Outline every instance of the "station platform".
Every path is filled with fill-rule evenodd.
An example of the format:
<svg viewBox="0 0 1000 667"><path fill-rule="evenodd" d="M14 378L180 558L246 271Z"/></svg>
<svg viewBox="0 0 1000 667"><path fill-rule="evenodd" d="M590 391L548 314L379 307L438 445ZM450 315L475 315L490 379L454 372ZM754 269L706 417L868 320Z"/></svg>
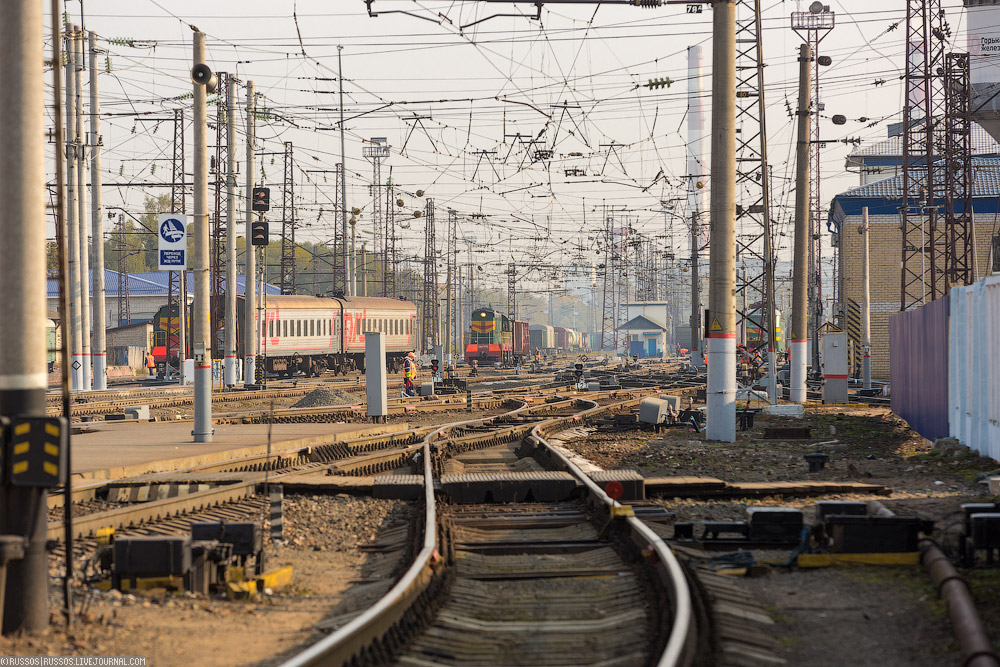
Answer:
<svg viewBox="0 0 1000 667"><path fill-rule="evenodd" d="M112 480L152 473L174 471L230 459L265 455L267 450L269 424L216 425L212 443L193 443L191 434L192 422L132 422L88 423L83 429L74 429L72 440L72 471L74 484L87 481ZM271 425L271 453L276 454L356 438L408 430L409 424L298 423Z"/></svg>

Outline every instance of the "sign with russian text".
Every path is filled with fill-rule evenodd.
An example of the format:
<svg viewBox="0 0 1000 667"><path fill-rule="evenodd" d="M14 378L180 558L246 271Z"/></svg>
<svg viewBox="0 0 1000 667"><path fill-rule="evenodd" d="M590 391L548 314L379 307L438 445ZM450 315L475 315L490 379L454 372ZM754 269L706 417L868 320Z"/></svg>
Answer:
<svg viewBox="0 0 1000 667"><path fill-rule="evenodd" d="M186 269L187 229L187 219L185 214L161 213L158 217L158 267L160 271L181 271Z"/></svg>

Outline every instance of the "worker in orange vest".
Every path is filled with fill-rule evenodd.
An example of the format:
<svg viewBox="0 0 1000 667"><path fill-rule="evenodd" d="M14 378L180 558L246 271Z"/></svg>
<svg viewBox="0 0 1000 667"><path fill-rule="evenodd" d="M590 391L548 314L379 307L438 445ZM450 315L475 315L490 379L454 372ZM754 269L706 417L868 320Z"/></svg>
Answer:
<svg viewBox="0 0 1000 667"><path fill-rule="evenodd" d="M414 354L411 350L404 361L404 385L403 392L405 396L412 397L416 395L414 384L416 378L417 368Z"/></svg>
<svg viewBox="0 0 1000 667"><path fill-rule="evenodd" d="M145 362L147 370L149 376L153 376L155 373L155 358L151 352L147 352L145 358Z"/></svg>

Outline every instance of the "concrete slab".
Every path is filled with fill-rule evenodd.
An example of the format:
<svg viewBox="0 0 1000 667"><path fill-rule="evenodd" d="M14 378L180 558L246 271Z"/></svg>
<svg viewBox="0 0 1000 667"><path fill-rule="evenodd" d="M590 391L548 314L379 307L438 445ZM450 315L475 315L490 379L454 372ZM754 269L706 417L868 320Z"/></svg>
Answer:
<svg viewBox="0 0 1000 667"><path fill-rule="evenodd" d="M800 404L778 404L776 405L768 405L764 407L763 412L765 414L775 416L782 416L796 418L804 418L804 406Z"/></svg>
<svg viewBox="0 0 1000 667"><path fill-rule="evenodd" d="M212 443L193 443L191 437L191 423L150 422L131 422L126 424L100 423L87 427L88 432L72 435L72 469L74 480L109 480L160 472L174 471L230 459L265 455L267 451L268 424L216 425ZM271 425L271 455L319 446L355 438L405 431L410 427L406 424L338 424L305 423Z"/></svg>

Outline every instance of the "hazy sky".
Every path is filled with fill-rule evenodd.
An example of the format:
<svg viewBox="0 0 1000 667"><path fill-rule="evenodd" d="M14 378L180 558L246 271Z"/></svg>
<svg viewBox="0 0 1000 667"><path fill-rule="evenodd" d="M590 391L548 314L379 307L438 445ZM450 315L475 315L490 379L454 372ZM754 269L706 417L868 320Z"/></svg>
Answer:
<svg viewBox="0 0 1000 667"><path fill-rule="evenodd" d="M271 119L257 123L258 150L280 152L282 142L293 141L296 161L296 199L300 240L323 241L333 238L333 176L307 171L332 169L340 161L337 44L343 44L349 205L363 208L359 230L369 223L371 166L362 156L362 138L387 137L393 149L381 172L406 192L400 217L409 227L399 231L407 255L422 252L423 222L410 214L424 203L413 195L418 188L436 200L439 246L443 241L447 208L460 212L460 236L475 237L482 279L500 284L506 261L576 266L599 260L595 243L604 204L619 210L637 230L662 235L670 219L677 249L685 246L681 221L662 215L660 201L685 196L686 47L700 43L705 53L704 89L709 97L711 69L711 9L690 15L682 5L659 8L552 4L543 9L541 22L530 19L533 6L437 0L374 0L375 11L406 10L432 21L398 13L369 18L363 0L202 2L183 0L87 0L83 7L86 29L95 31L108 54L100 59L105 181L122 185L105 188L105 202L139 212L145 195L169 190L127 185L137 181L169 182L172 133L172 109L190 105L190 94L191 24L208 34L208 62L214 68L254 82ZM851 147L836 141L853 136L871 142L885 137L887 123L901 120L904 2L829 1L838 25L825 39L820 52L834 60L821 74L822 136L830 141L822 159L824 201L859 182L857 175L845 172L844 159ZM795 104L799 37L788 26L799 2L762 1L769 157L774 176L774 212L782 231L790 224L795 129L788 112ZM961 2L945 2L956 47L964 48ZM280 154L262 160L267 183L277 188L283 173ZM671 88L651 91L643 86L652 77L671 77ZM244 141L244 88L238 91L240 142ZM462 30L461 26L504 11L523 16L496 18ZM79 22L81 3L71 0L65 5L72 21ZM554 151L551 161L533 161L536 147ZM790 252L791 235L779 237L779 253ZM832 114L847 115L847 125L833 126Z"/></svg>

